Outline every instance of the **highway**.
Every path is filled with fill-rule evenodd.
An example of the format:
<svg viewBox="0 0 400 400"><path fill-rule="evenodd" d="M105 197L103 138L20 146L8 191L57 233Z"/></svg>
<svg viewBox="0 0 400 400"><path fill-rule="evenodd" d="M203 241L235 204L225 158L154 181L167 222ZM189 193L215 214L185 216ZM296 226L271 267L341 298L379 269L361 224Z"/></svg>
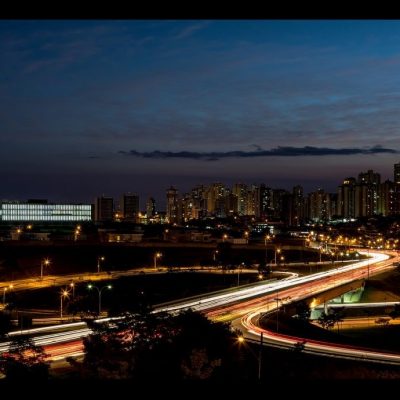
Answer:
<svg viewBox="0 0 400 400"><path fill-rule="evenodd" d="M398 262L400 258L395 252L370 252L370 259L328 271L302 277L293 277L273 282L259 283L234 290L211 294L156 307L153 312L167 311L172 312L190 308L204 313L213 320L231 321L233 326L241 329L249 340L259 340L262 331L265 344L288 348L292 348L297 342L303 342L303 338L291 337L260 328L257 324L261 313L272 312L286 303L315 295L328 289L349 282L365 278L395 268L392 262ZM44 346L46 351L50 356L50 360L59 360L69 356L75 356L82 355L82 338L87 336L90 332L85 323L63 324L58 332L54 332L54 327L33 329L26 331L15 332L14 334L28 333L34 335L35 344ZM349 346L337 345L307 340L304 351L316 354L400 364L400 354L390 354L377 351L368 351L364 349L356 349ZM5 341L0 346L0 352L7 351L8 345Z"/></svg>
<svg viewBox="0 0 400 400"><path fill-rule="evenodd" d="M293 349L296 344L301 343L304 345L304 352L321 355L382 363L400 365L400 354L336 344L306 339L299 337L285 335L278 332L272 332L259 327L258 321L262 313L269 312L277 307L277 303L276 298L266 297L264 304L257 309L255 308L244 315L232 321L232 326L244 330L244 335L248 340L259 342L261 333L263 333L263 341L265 345L270 345L282 348L288 348ZM395 258L377 261L376 258L374 264L368 265L370 276L381 272L393 268L393 262L398 262L400 257L394 252L390 254ZM290 294L294 299L300 299L308 296L303 296L302 289L310 284L306 284L294 291L285 290L280 293L281 298ZM353 279L346 273L339 273L337 278L341 280ZM354 276L363 277L364 271L358 269ZM321 285L325 284L329 285L329 277L322 280ZM314 290L317 287L313 286L310 290Z"/></svg>

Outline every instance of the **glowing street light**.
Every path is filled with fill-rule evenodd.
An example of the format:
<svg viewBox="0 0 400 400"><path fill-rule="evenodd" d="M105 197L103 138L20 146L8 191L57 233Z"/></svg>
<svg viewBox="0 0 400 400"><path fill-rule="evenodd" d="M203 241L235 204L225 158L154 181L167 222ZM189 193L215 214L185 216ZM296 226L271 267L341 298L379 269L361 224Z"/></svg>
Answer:
<svg viewBox="0 0 400 400"><path fill-rule="evenodd" d="M264 239L265 239L265 262L267 266L268 264L268 258L267 247L267 243L271 238L271 236L267 234Z"/></svg>
<svg viewBox="0 0 400 400"><path fill-rule="evenodd" d="M101 295L103 290L107 288L107 289L111 290L112 289L112 285L106 285L104 286L100 289L96 286L92 284L90 284L87 286L90 291L93 288L97 290L98 292L98 314L100 317L101 313Z"/></svg>
<svg viewBox="0 0 400 400"><path fill-rule="evenodd" d="M81 233L81 227L82 226L78 225L77 226L74 233L74 240L76 241L78 240Z"/></svg>
<svg viewBox="0 0 400 400"><path fill-rule="evenodd" d="M72 298L74 299L75 286L74 282L71 282L69 286L71 287L72 291Z"/></svg>
<svg viewBox="0 0 400 400"><path fill-rule="evenodd" d="M65 289L61 291L60 296L60 316L61 322L63 319L63 298L68 298L69 296L69 291L68 291Z"/></svg>
<svg viewBox="0 0 400 400"><path fill-rule="evenodd" d="M100 256L98 257L97 258L97 270L98 274L100 271L100 265L101 261L104 261L105 259L105 257L104 256Z"/></svg>
<svg viewBox="0 0 400 400"><path fill-rule="evenodd" d="M241 285L240 284L240 274L241 268L245 267L244 266L244 262L242 262L237 268L238 275L237 276L237 286Z"/></svg>
<svg viewBox="0 0 400 400"><path fill-rule="evenodd" d="M50 264L50 260L46 258L47 259L43 259L41 262L41 279L43 279L43 270L44 266L48 266Z"/></svg>
<svg viewBox="0 0 400 400"><path fill-rule="evenodd" d="M214 252L213 250L213 261L216 262L216 257L219 252L219 250L215 250Z"/></svg>
<svg viewBox="0 0 400 400"><path fill-rule="evenodd" d="M156 272L157 270L157 259L162 257L162 253L158 252L157 251L154 255L154 268Z"/></svg>
<svg viewBox="0 0 400 400"><path fill-rule="evenodd" d="M275 266L277 263L277 254L280 254L281 253L281 249L279 248L275 248Z"/></svg>
<svg viewBox="0 0 400 400"><path fill-rule="evenodd" d="M5 306L6 294L7 291L12 289L13 287L13 286L11 283L8 287L4 287L3 290L3 306Z"/></svg>
<svg viewBox="0 0 400 400"><path fill-rule="evenodd" d="M258 380L261 380L261 375L262 359L263 339L263 331L261 331L260 336L259 353L257 356L254 352L251 348L252 347L247 346L253 356L257 359L258 363ZM246 342L245 338L241 335L240 334L237 338L239 345L246 344Z"/></svg>

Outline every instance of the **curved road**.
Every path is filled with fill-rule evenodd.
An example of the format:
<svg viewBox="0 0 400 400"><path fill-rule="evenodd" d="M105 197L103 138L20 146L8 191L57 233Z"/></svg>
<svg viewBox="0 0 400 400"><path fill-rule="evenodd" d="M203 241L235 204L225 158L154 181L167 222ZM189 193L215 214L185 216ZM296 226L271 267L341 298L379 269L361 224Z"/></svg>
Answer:
<svg viewBox="0 0 400 400"><path fill-rule="evenodd" d="M204 312L207 316L215 320L230 320L234 326L245 330L245 335L248 339L259 341L261 332L263 332L264 344L290 348L299 342L303 342L303 338L291 337L262 329L257 324L261 313L272 312L286 302L305 298L351 281L362 279L394 268L393 263L400 260L396 252L370 252L370 259L321 273L274 282L262 283L228 292L213 294L157 307L154 312L166 311L173 312L187 308ZM62 359L68 356L82 355L82 338L90 333L84 322L60 326L59 333L49 333L56 328L38 328L23 332L35 335L35 343L43 345L53 360ZM304 351L325 355L390 363L400 364L400 354L392 354L340 345L307 340L305 344ZM0 352L7 350L7 343L1 343Z"/></svg>

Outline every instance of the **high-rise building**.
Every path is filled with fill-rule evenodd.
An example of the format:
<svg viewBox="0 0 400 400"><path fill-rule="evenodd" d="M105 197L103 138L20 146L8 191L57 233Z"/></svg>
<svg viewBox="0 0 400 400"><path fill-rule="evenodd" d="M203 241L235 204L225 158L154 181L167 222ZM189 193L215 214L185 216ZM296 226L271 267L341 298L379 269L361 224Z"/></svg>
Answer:
<svg viewBox="0 0 400 400"><path fill-rule="evenodd" d="M315 192L313 192L308 195L309 201L308 200L309 212L309 218L315 222L328 221L331 217L331 211L332 211L330 194L325 192L323 189L319 189Z"/></svg>
<svg viewBox="0 0 400 400"><path fill-rule="evenodd" d="M155 200L153 197L149 197L146 203L146 214L148 219L153 218L156 213L156 205Z"/></svg>
<svg viewBox="0 0 400 400"><path fill-rule="evenodd" d="M304 218L304 206L303 187L299 185L293 187L292 194L292 210L293 208L292 217L290 223L291 225L295 226L299 226L303 224Z"/></svg>
<svg viewBox="0 0 400 400"><path fill-rule="evenodd" d="M284 213L284 208L286 209L286 204L283 208L283 197L287 195L287 191L283 189L273 189L271 193L272 194L271 198L270 209L270 218L277 220L284 220L287 218L283 215Z"/></svg>
<svg viewBox="0 0 400 400"><path fill-rule="evenodd" d="M214 215L220 217L226 216L225 209L225 198L228 191L225 186L221 183L213 183L208 187L206 191L207 205L207 215Z"/></svg>
<svg viewBox="0 0 400 400"><path fill-rule="evenodd" d="M121 199L121 210L123 217L124 221L131 222L138 222L139 210L140 212L139 203L139 196L135 194L127 193L129 194L124 194Z"/></svg>
<svg viewBox="0 0 400 400"><path fill-rule="evenodd" d="M365 173L360 173L358 179L358 184L356 188L356 209L355 216L360 217L377 215L379 213L378 208L379 195L380 183L380 173L374 173L373 170L369 170Z"/></svg>
<svg viewBox="0 0 400 400"><path fill-rule="evenodd" d="M259 193L258 186L256 185L252 185L248 187L247 192L245 210L245 215L253 216L257 216L257 211L259 207Z"/></svg>
<svg viewBox="0 0 400 400"><path fill-rule="evenodd" d="M114 216L113 214L114 210L114 202L112 197L108 197L100 196L102 197L97 197L95 200L95 221L97 222L101 222L112 221Z"/></svg>
<svg viewBox="0 0 400 400"><path fill-rule="evenodd" d="M386 216L395 214L395 184L389 180L384 181L386 182L381 183L380 188L380 194L378 204L378 213L382 215L382 216Z"/></svg>
<svg viewBox="0 0 400 400"><path fill-rule="evenodd" d="M247 185L241 183L237 183L233 185L232 193L237 196L237 208L236 212L241 216L246 215L247 203L247 198L248 200L247 193Z"/></svg>
<svg viewBox="0 0 400 400"><path fill-rule="evenodd" d="M178 190L172 186L167 190L167 201L166 214L166 218L169 223L174 224L174 223L178 224L181 222L179 202L178 194Z"/></svg>
<svg viewBox="0 0 400 400"><path fill-rule="evenodd" d="M394 183L396 184L400 184L400 163L396 163L398 164L394 164Z"/></svg>
<svg viewBox="0 0 400 400"><path fill-rule="evenodd" d="M237 208L238 200L237 196L230 192L226 197L226 203L225 207L227 215L234 215L236 212L237 214Z"/></svg>
<svg viewBox="0 0 400 400"><path fill-rule="evenodd" d="M272 208L271 203L272 205L272 189L269 187L267 187L263 184L261 184L259 189L260 201L260 219L265 220L263 221L270 219L272 215L271 208Z"/></svg>
<svg viewBox="0 0 400 400"><path fill-rule="evenodd" d="M398 164L394 164L394 178L393 197L392 212L393 214L398 215L400 214L400 163L396 163Z"/></svg>
<svg viewBox="0 0 400 400"><path fill-rule="evenodd" d="M356 199L355 195L356 191L356 179L352 177L344 179L343 184L338 187L337 215L344 218L355 218L355 207Z"/></svg>

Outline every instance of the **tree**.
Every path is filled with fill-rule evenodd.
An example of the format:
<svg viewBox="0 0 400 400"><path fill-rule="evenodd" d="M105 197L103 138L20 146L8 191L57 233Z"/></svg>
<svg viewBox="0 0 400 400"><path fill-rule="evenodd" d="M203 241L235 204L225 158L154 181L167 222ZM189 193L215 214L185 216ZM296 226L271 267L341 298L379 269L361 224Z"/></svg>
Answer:
<svg viewBox="0 0 400 400"><path fill-rule="evenodd" d="M303 300L296 302L295 306L296 310L296 314L298 319L305 322L308 322L310 318L311 314L311 310L308 304Z"/></svg>
<svg viewBox="0 0 400 400"><path fill-rule="evenodd" d="M32 338L27 336L22 335L14 337L9 346L8 352L0 354L0 371L5 374L7 379L21 381L29 379L44 380L48 378L49 364L46 360L47 356L44 351L43 347L35 345Z"/></svg>
<svg viewBox="0 0 400 400"><path fill-rule="evenodd" d="M339 308L341 309L331 309L331 312L325 313L324 311L318 319L317 321L324 329L333 328L336 324L339 332L339 324L343 319L343 313L342 315L343 308Z"/></svg>
<svg viewBox="0 0 400 400"><path fill-rule="evenodd" d="M4 312L0 312L0 339L2 339L7 335L11 328L11 319L10 314L3 311Z"/></svg>
<svg viewBox="0 0 400 400"><path fill-rule="evenodd" d="M389 314L389 316L393 319L395 319L399 317L400 315L400 304L395 304L393 309Z"/></svg>
<svg viewBox="0 0 400 400"><path fill-rule="evenodd" d="M233 347L236 337L229 324L209 321L204 315L191 311L187 311L174 315L163 313L126 313L119 319L103 323L91 322L90 326L94 333L84 339L84 349L85 355L81 370L82 377L87 377L103 379L131 379L139 382L148 378L157 379L215 379L222 376L227 376L230 369L235 361L236 354Z"/></svg>

